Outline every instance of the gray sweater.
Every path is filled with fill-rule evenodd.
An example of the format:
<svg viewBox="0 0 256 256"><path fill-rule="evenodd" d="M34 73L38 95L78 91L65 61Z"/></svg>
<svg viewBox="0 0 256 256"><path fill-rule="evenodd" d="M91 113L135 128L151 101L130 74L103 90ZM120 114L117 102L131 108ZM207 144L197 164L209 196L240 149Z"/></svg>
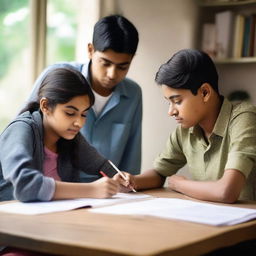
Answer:
<svg viewBox="0 0 256 256"><path fill-rule="evenodd" d="M22 201L48 201L52 199L55 189L55 182L53 178L44 176L43 171L44 150L43 137L43 127L41 114L37 111L32 113L26 112L20 115L12 122L7 127L0 136L0 201L16 199ZM76 166L72 161L72 152L59 153L57 168L60 177L62 181L73 182L79 182L79 170L100 177L99 172L101 170L105 172L110 176L114 176L115 172L111 166L104 157L99 154L79 133L78 147Z"/></svg>

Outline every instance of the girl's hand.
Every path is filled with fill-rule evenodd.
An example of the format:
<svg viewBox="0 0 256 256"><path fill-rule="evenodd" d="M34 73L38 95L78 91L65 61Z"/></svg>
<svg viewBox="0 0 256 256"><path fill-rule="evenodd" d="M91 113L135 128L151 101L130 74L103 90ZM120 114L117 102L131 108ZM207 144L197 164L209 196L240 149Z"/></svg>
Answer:
<svg viewBox="0 0 256 256"><path fill-rule="evenodd" d="M168 180L168 187L172 189L173 190L177 191L177 184L179 181L186 180L187 178L183 176L177 175L173 175L169 177Z"/></svg>
<svg viewBox="0 0 256 256"><path fill-rule="evenodd" d="M93 192L94 198L107 198L111 197L116 194L119 190L119 183L115 180L111 178L105 177L104 177L97 180L92 183L93 187Z"/></svg>
<svg viewBox="0 0 256 256"><path fill-rule="evenodd" d="M120 186L119 187L119 192L123 192L126 193L132 191L132 187L133 189L135 186L134 176L126 172L122 172L122 173L125 177L125 179L118 173L112 178L118 182Z"/></svg>

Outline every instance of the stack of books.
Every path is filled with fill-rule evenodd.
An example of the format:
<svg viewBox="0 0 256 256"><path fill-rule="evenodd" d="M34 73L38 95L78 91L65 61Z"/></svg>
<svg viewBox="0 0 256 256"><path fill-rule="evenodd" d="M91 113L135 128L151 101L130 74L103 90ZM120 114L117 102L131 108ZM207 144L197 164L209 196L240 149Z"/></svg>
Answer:
<svg viewBox="0 0 256 256"><path fill-rule="evenodd" d="M235 14L231 11L223 11L215 14L215 23L207 23L203 24L202 39L202 50L208 53L211 57L219 59L232 58L252 57L256 56L256 14L246 16L241 14Z"/></svg>

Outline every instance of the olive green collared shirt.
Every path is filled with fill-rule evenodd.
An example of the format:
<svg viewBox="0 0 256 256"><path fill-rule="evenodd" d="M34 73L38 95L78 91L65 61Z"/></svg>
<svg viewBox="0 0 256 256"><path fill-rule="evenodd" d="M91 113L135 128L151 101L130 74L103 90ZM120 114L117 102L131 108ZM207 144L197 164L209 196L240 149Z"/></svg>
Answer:
<svg viewBox="0 0 256 256"><path fill-rule="evenodd" d="M220 179L223 175L224 171L228 169L235 169L243 173L246 178L246 184L241 193L239 199L252 200L256 200L256 107L246 102L239 103L234 105L226 99L224 99L221 109L212 133L207 142L200 127L183 128L179 125L169 138L165 150L154 160L154 167L157 172L163 176L170 176L174 174L185 165L188 164L188 170L191 175L193 180L202 181L214 181Z"/></svg>

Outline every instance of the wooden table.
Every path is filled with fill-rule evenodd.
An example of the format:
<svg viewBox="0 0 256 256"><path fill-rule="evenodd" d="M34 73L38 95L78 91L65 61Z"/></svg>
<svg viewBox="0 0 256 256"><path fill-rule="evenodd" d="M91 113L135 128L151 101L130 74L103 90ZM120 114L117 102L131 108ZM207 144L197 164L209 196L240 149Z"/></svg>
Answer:
<svg viewBox="0 0 256 256"><path fill-rule="evenodd" d="M234 245L240 242L252 239L256 239L256 220L234 226L218 227L176 220L169 220L151 217L121 216L91 213L85 209L81 209L71 211L32 216L0 213L0 243L6 245L59 255L95 255L134 255L132 256L169 255L175 256L184 255L200 255L217 249L223 247ZM161 197L171 197L187 199L189 198L183 195L164 189L145 191L149 194ZM233 206L256 208L256 203L239 202Z"/></svg>

